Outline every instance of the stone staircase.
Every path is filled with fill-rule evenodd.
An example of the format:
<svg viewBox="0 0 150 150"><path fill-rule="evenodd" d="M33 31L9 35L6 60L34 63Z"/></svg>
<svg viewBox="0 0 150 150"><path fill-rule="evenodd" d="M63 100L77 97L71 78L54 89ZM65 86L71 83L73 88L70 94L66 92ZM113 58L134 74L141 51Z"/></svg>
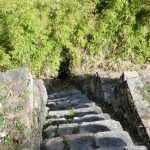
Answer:
<svg viewBox="0 0 150 150"><path fill-rule="evenodd" d="M78 90L75 89L61 92L60 92L49 95L49 98L47 102L47 106L49 110L47 117L47 122L44 126L43 133L43 138L45 139L40 149L47 150L146 150L145 146L135 146L129 134L125 131L123 131L122 127L119 122L112 119L110 117L108 114L102 112L102 109L93 102L92 102L84 95Z"/></svg>

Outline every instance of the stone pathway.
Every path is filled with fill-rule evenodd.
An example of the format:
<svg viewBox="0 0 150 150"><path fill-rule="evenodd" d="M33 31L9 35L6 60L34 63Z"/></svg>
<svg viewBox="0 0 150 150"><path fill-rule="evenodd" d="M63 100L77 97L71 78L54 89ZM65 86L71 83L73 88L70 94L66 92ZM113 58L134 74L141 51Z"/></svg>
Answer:
<svg viewBox="0 0 150 150"><path fill-rule="evenodd" d="M126 131L123 131L122 127L119 122L112 119L110 117L108 114L102 112L102 109L93 102L92 102L84 95L78 90L74 89L72 90L56 93L49 95L49 98L47 102L47 106L49 110L47 117L47 122L44 126L43 132L43 136L45 140L43 144L41 149L48 150L146 150L145 146L136 146L134 145L130 136Z"/></svg>

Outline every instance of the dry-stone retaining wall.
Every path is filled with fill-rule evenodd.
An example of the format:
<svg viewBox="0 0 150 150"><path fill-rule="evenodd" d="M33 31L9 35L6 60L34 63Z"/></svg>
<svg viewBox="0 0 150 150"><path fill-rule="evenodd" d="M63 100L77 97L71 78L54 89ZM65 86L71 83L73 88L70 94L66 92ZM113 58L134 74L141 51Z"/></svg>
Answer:
<svg viewBox="0 0 150 150"><path fill-rule="evenodd" d="M79 78L78 84L81 90L91 99L93 99L93 100L98 102L99 103L103 104L110 105L110 102L111 103L109 98L113 89L115 86L118 80L118 75L116 76L111 77L107 74L98 74L98 72L95 76L94 74L92 75L87 75L81 78Z"/></svg>
<svg viewBox="0 0 150 150"><path fill-rule="evenodd" d="M81 78L85 80L83 82L79 81L81 89L86 93L86 95L101 104L105 104L109 109L113 108L114 112L119 116L126 126L130 129L136 131L141 139L141 143L145 143L150 149L150 87L147 87L147 92L145 95L141 93L145 88L146 84L150 85L150 73L139 73L135 71L131 71L133 72L124 72L120 78L111 78L108 76L102 77L99 75L85 76L87 77Z"/></svg>
<svg viewBox="0 0 150 150"><path fill-rule="evenodd" d="M150 96L148 92L144 95L142 93L143 90L147 90L143 88L145 88L145 85L150 83L150 73L138 73L134 71L135 72L124 72L119 81L119 82L113 91L109 99L111 99L110 100L115 112L126 121L126 122L130 128L134 128L138 133L141 138L141 141L145 143L149 148L150 146L150 99L149 95Z"/></svg>
<svg viewBox="0 0 150 150"><path fill-rule="evenodd" d="M45 87L42 81L38 79L34 79L28 70L24 68L17 70L11 70L4 73L0 73L0 149L5 150L11 150L18 149L31 150L35 149L38 150L40 149L40 145L42 129L42 125L44 121L45 109L47 97L47 95Z"/></svg>

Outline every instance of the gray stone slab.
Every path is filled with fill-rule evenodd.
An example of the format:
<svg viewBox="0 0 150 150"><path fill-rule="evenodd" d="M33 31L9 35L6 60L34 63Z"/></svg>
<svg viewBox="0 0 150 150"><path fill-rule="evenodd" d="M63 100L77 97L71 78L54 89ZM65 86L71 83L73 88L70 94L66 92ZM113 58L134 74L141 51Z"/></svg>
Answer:
<svg viewBox="0 0 150 150"><path fill-rule="evenodd" d="M141 79L137 80L127 80L127 83L130 90L132 90L138 87L142 87L143 85L142 81L139 80Z"/></svg>
<svg viewBox="0 0 150 150"><path fill-rule="evenodd" d="M84 100L88 100L88 99L85 95L79 94L81 95L73 95L64 97L56 98L48 99L47 102L61 102L69 100L73 100L72 101L77 99Z"/></svg>
<svg viewBox="0 0 150 150"><path fill-rule="evenodd" d="M137 100L133 102L135 103L134 104L137 109L142 108L146 108L150 106L149 102L146 100Z"/></svg>
<svg viewBox="0 0 150 150"><path fill-rule="evenodd" d="M48 119L51 125L56 125L63 124L67 124L68 123L67 119L63 118L51 118L53 119Z"/></svg>
<svg viewBox="0 0 150 150"><path fill-rule="evenodd" d="M108 147L118 147L129 146L133 146L133 142L132 142L131 138L127 132L123 131L111 131L107 132L100 132L95 134L94 137L95 135L96 145L97 145L101 147L107 148Z"/></svg>
<svg viewBox="0 0 150 150"><path fill-rule="evenodd" d="M49 138L50 138L54 137L56 132L57 126L50 126L44 130L43 133L44 137L48 139Z"/></svg>
<svg viewBox="0 0 150 150"><path fill-rule="evenodd" d="M50 102L47 102L46 106L51 109L52 108L57 104L54 102L48 101Z"/></svg>
<svg viewBox="0 0 150 150"><path fill-rule="evenodd" d="M130 91L132 98L131 102L132 101L142 101L143 100L143 96L139 93L141 92L137 92L137 90L135 88L131 89L130 87Z"/></svg>
<svg viewBox="0 0 150 150"><path fill-rule="evenodd" d="M143 82L146 83L146 82L150 82L150 71L149 73L147 72L140 74L140 78L141 77Z"/></svg>
<svg viewBox="0 0 150 150"><path fill-rule="evenodd" d="M122 127L119 122L112 120L103 120L103 121L87 122L83 122L81 125L79 133L95 133L109 131L123 131Z"/></svg>
<svg viewBox="0 0 150 150"><path fill-rule="evenodd" d="M78 105L72 107L76 109L81 108L85 108L92 107L96 106L96 104L92 102L88 102L86 103L82 103Z"/></svg>
<svg viewBox="0 0 150 150"><path fill-rule="evenodd" d="M74 150L93 150L91 149L100 150L147 150L146 147L142 146L133 146L133 143L125 140L125 138L123 142L118 139L117 138L115 142L114 140L107 140L103 141L103 145L98 142L98 146L95 142L94 136L95 137L99 134L94 135L89 133L84 134L68 135L65 136L61 138L62 137L54 138L50 139L46 141L45 148L48 150L63 150L67 149ZM127 145L123 143L125 142L129 142L127 143L131 145L132 146L125 146L123 145ZM116 144L115 144L117 140L118 143L116 147ZM100 137L107 138L108 137L103 136ZM119 136L120 139L120 135L122 137L121 133ZM123 135L127 136L126 134ZM113 134L116 135L116 133ZM100 135L98 136L99 138L100 136ZM96 141L97 143L97 138ZM122 145L124 146L119 146ZM111 136L107 136L109 137ZM116 137L118 138L118 136ZM115 148L114 146L115 145Z"/></svg>
<svg viewBox="0 0 150 150"><path fill-rule="evenodd" d="M68 144L70 148L70 150L91 150L92 148L93 143L94 139L93 134L88 133L86 134L79 134L67 136L65 136L66 141Z"/></svg>
<svg viewBox="0 0 150 150"><path fill-rule="evenodd" d="M92 106L94 107L82 108L77 109L74 111L79 113L78 116L83 116L87 114L95 114L102 113L102 112L101 108L97 106ZM50 111L48 117L52 118L61 117L66 116L64 115L69 115L69 110L63 110L61 111Z"/></svg>
<svg viewBox="0 0 150 150"><path fill-rule="evenodd" d="M100 148L94 150L147 150L147 148L143 146L128 146L126 147L114 147L104 148Z"/></svg>
<svg viewBox="0 0 150 150"><path fill-rule="evenodd" d="M146 131L148 135L150 140L150 127L147 127L146 130Z"/></svg>
<svg viewBox="0 0 150 150"><path fill-rule="evenodd" d="M140 117L145 116L150 116L150 107L148 108L141 108L137 109L138 113Z"/></svg>
<svg viewBox="0 0 150 150"><path fill-rule="evenodd" d="M109 115L105 113L100 113L102 114L92 114L86 115L82 117L75 117L73 120L74 123L90 122L104 120L110 119L110 116Z"/></svg>
<svg viewBox="0 0 150 150"><path fill-rule="evenodd" d="M56 138L53 138L48 140L45 145L46 150L64 150L64 147L65 145L62 138L60 137Z"/></svg>
<svg viewBox="0 0 150 150"><path fill-rule="evenodd" d="M85 103L89 103L91 101L87 100L75 99L76 100L71 101L73 100L69 100L57 102L48 102L47 105L48 107L49 105L50 111L59 110L63 110L71 108L74 108L72 107L76 108L80 106L84 106Z"/></svg>
<svg viewBox="0 0 150 150"><path fill-rule="evenodd" d="M71 90L60 92L56 92L50 95L48 95L48 98L55 98L64 97L72 95L82 94L80 93L82 92L76 89L73 89Z"/></svg>
<svg viewBox="0 0 150 150"><path fill-rule="evenodd" d="M100 113L102 114L92 114L86 115L82 117L75 117L72 121L72 123L76 123L89 122L98 121L102 120L106 120L110 119L110 116L109 115L105 113ZM65 118L50 118L52 119L48 119L51 125L55 125L64 124L71 123Z"/></svg>
<svg viewBox="0 0 150 150"><path fill-rule="evenodd" d="M64 124L59 125L58 129L57 130L57 136L61 136L74 134L83 133L95 133L109 131L121 131L123 130L119 122L112 120L102 120L104 121L88 122L84 122L81 124L76 123ZM44 131L44 132L48 131L47 136L50 135L51 138L51 135L54 135L53 132L56 132L56 128L58 127L55 126L51 126L45 130Z"/></svg>
<svg viewBox="0 0 150 150"><path fill-rule="evenodd" d="M126 80L139 77L139 76L138 72L134 71L126 71L122 74L124 75L124 80Z"/></svg>
<svg viewBox="0 0 150 150"><path fill-rule="evenodd" d="M61 124L58 129L57 132L58 136L70 135L74 133L75 131L76 129L77 130L78 127L78 124L76 123L72 123L70 124ZM76 131L76 133L78 132Z"/></svg>

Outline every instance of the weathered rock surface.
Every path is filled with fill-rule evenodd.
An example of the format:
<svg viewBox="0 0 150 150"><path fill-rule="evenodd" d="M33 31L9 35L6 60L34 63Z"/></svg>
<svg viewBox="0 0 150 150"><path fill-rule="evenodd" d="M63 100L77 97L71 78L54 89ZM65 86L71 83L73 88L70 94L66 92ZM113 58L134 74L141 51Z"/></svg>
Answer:
<svg viewBox="0 0 150 150"><path fill-rule="evenodd" d="M73 120L74 123L90 122L104 120L110 119L110 116L109 115L105 113L100 113L102 114L92 114L86 115L82 117L75 117Z"/></svg>
<svg viewBox="0 0 150 150"><path fill-rule="evenodd" d="M45 87L42 81L37 79L34 79L28 70L24 68L16 70L11 70L4 73L0 73L0 90L1 88L0 97L0 102L2 106L0 110L0 132L6 132L6 136L2 138L0 138L0 149L5 150L25 149L30 150L34 149L39 150L40 148L41 136L42 132L42 128L44 121L46 101L47 99L47 95Z"/></svg>
<svg viewBox="0 0 150 150"><path fill-rule="evenodd" d="M124 73L121 77L118 84L116 86L110 97L110 100L114 110L121 118L124 118L128 124L129 127L137 131L138 134L141 139L142 142L150 148L150 101L150 92L147 91L144 95L143 91L148 90L148 86L146 90L146 84L149 84L149 89L150 87L150 73L139 73L135 71L131 72L124 72Z"/></svg>
<svg viewBox="0 0 150 150"><path fill-rule="evenodd" d="M76 112L79 114L76 116L80 116L80 117L85 115L88 114L95 114L102 113L102 112L101 108L97 106L92 106L94 107L82 108L76 109ZM63 111L59 110L57 111L50 111L48 117L51 118L62 117L68 114L69 114L69 110L61 110Z"/></svg>
<svg viewBox="0 0 150 150"><path fill-rule="evenodd" d="M100 72L95 75L85 76L83 80L79 81L78 83L83 92L94 101L96 101L104 106L106 106L109 113L111 109L112 114L116 116L117 116L128 129L131 132L135 131L134 132L133 136L136 141L141 144L142 143L148 147L150 150L150 95L150 72L142 71L143 72L131 71L125 71L122 75L116 76L109 75L105 73L104 75Z"/></svg>
<svg viewBox="0 0 150 150"><path fill-rule="evenodd" d="M83 99L84 96L77 90L71 90L63 92L53 94L49 96L48 104L53 103L53 106L47 105L49 107L48 122L45 126L43 133L44 137L46 138L44 144L43 149L50 150L90 150L94 149L101 150L146 150L146 147L138 147L134 145L130 136L127 132L123 131L122 127L118 121L112 120L108 114L102 112L101 108L94 103L91 105L84 107L87 102L92 103L86 97ZM56 106L62 102L62 98L65 105L63 110ZM70 103L75 103L76 105L69 107ZM76 94L78 95L78 99L76 101ZM80 105L80 108L76 107Z"/></svg>

